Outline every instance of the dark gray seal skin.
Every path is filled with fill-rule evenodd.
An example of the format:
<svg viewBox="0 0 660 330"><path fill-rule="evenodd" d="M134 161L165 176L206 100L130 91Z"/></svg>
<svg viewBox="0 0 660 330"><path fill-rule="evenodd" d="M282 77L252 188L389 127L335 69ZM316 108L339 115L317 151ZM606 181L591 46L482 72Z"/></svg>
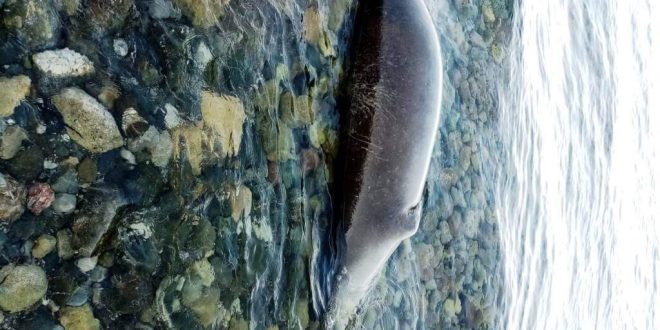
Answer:
<svg viewBox="0 0 660 330"><path fill-rule="evenodd" d="M423 0L378 0L361 2L358 9L353 39L347 113L340 114L344 117L339 164L336 168L339 186L335 198L335 221L345 234L345 251L340 263L344 271L337 281L325 325L341 325L343 316L351 315L391 255L402 241L416 232L420 221L422 196L439 123L442 85L442 61L438 36Z"/></svg>

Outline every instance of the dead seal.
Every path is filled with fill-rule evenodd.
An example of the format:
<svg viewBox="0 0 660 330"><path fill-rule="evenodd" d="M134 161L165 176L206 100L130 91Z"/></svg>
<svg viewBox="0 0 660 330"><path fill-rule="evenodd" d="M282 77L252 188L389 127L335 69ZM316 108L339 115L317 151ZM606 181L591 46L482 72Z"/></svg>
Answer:
<svg viewBox="0 0 660 330"><path fill-rule="evenodd" d="M439 123L442 85L442 63L439 40L427 8L422 0L377 0L361 2L356 15L348 87L347 106L342 115L342 134L340 157L336 166L337 186L335 193L335 224L345 235L345 245L340 264L344 271L337 281L326 320L328 326L336 326L352 314L378 274L401 242L416 232L420 221L422 196Z"/></svg>

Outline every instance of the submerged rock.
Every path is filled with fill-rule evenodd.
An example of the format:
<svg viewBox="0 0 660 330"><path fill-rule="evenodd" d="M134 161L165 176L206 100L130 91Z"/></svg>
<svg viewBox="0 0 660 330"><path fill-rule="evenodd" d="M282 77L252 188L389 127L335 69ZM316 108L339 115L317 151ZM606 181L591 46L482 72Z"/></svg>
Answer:
<svg viewBox="0 0 660 330"><path fill-rule="evenodd" d="M101 328L99 320L95 318L93 313L89 305L86 304L79 307L64 307L60 312L60 323L64 328L66 330L97 330Z"/></svg>
<svg viewBox="0 0 660 330"><path fill-rule="evenodd" d="M193 25L204 28L208 28L217 24L219 19L224 15L224 8L229 2L229 0L175 0L175 2L187 17L192 21Z"/></svg>
<svg viewBox="0 0 660 330"><path fill-rule="evenodd" d="M28 139L28 136L25 131L20 126L14 125L9 127L4 131L0 137L0 158L7 160L13 158L17 154L21 147L23 141Z"/></svg>
<svg viewBox="0 0 660 330"><path fill-rule="evenodd" d="M142 134L139 137L129 140L128 145L128 149L133 152L139 152L146 149L151 156L151 160L155 166L163 168L167 167L172 156L173 150L173 146L170 134L166 131L160 132L153 126L149 126L149 128Z"/></svg>
<svg viewBox="0 0 660 330"><path fill-rule="evenodd" d="M13 115L15 109L29 94L31 85L31 81L29 77L22 75L9 78L5 77L0 77L0 117L7 117Z"/></svg>
<svg viewBox="0 0 660 330"><path fill-rule="evenodd" d="M76 206L77 200L76 196L71 194L65 193L60 193L55 196L55 199L52 205L53 209L57 212L63 214L70 214L75 210Z"/></svg>
<svg viewBox="0 0 660 330"><path fill-rule="evenodd" d="M55 198L53 191L48 184L44 183L35 183L29 187L28 192L27 207L32 213L36 215L40 215L44 210L51 206Z"/></svg>
<svg viewBox="0 0 660 330"><path fill-rule="evenodd" d="M26 190L24 186L8 175L0 173L0 221L13 221L19 218L23 213L25 209L24 205L26 200Z"/></svg>
<svg viewBox="0 0 660 330"><path fill-rule="evenodd" d="M2 22L5 28L14 33L18 36L19 40L24 41L27 46L33 49L41 49L54 46L57 42L60 35L61 23L56 10L52 5L52 1L42 0L8 0L4 9Z"/></svg>
<svg viewBox="0 0 660 330"><path fill-rule="evenodd" d="M0 269L0 309L7 311L11 313L22 311L27 309L38 301L46 294L48 283L45 272L40 267L33 265L12 265L10 264Z"/></svg>
<svg viewBox="0 0 660 330"><path fill-rule="evenodd" d="M230 191L230 202L232 211L231 214L233 220L237 222L243 217L249 217L251 212L252 202L252 193L248 187L242 185Z"/></svg>
<svg viewBox="0 0 660 330"><path fill-rule="evenodd" d="M58 255L61 259L66 260L71 259L74 255L74 251L72 247L72 236L69 230L61 230L57 232L57 245Z"/></svg>
<svg viewBox="0 0 660 330"><path fill-rule="evenodd" d="M122 115L122 129L127 137L133 138L138 137L145 133L149 128L149 123L143 118L139 114L134 108L127 108Z"/></svg>
<svg viewBox="0 0 660 330"><path fill-rule="evenodd" d="M44 155L40 148L36 145L31 145L20 151L7 162L6 170L16 178L23 181L30 181L36 179L43 170L44 168Z"/></svg>
<svg viewBox="0 0 660 330"><path fill-rule="evenodd" d="M232 96L224 95L220 95L210 92L202 91L201 111L205 126L209 127L213 132L219 136L221 147L221 152L226 156L234 156L238 155L243 132L243 125L246 119L244 107L240 99Z"/></svg>
<svg viewBox="0 0 660 330"><path fill-rule="evenodd" d="M71 16L75 15L78 11L82 0L58 0L61 4L62 9L67 15Z"/></svg>
<svg viewBox="0 0 660 330"><path fill-rule="evenodd" d="M125 204L117 191L112 189L97 189L88 191L83 200L84 204L74 220L73 229L72 246L81 256L91 256L107 233L111 229L113 221L119 207Z"/></svg>
<svg viewBox="0 0 660 330"><path fill-rule="evenodd" d="M39 80L38 89L46 93L50 93L55 92L61 88L89 77L95 72L94 65L87 57L68 48L57 50L51 50L38 53L32 56L32 59L39 76Z"/></svg>
<svg viewBox="0 0 660 330"><path fill-rule="evenodd" d="M123 145L123 139L115 122L113 117L102 104L79 88L67 88L52 98L53 103L62 115L67 126L67 131L73 140L89 151L100 153L115 149Z"/></svg>
<svg viewBox="0 0 660 330"><path fill-rule="evenodd" d="M36 241L32 249L32 255L34 258L41 259L43 258L55 249L57 243L57 239L51 235L41 235Z"/></svg>

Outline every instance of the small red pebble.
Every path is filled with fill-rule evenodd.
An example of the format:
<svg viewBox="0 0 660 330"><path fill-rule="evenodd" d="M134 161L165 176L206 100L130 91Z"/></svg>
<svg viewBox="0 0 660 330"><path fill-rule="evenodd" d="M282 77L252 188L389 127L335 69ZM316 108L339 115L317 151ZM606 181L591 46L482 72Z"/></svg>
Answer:
<svg viewBox="0 0 660 330"><path fill-rule="evenodd" d="M33 214L38 215L42 213L42 211L50 207L55 198L53 191L48 184L44 183L35 183L28 188L28 194L27 207Z"/></svg>

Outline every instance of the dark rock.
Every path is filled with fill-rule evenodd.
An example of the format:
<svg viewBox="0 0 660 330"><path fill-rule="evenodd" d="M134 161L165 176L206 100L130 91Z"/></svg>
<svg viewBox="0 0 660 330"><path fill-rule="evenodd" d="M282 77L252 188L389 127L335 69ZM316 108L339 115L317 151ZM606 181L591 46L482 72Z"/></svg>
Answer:
<svg viewBox="0 0 660 330"><path fill-rule="evenodd" d="M51 292L50 297L59 305L66 305L67 303L80 287L83 286L86 281L86 276L72 263L65 263L55 271L53 275L50 276L50 286Z"/></svg>
<svg viewBox="0 0 660 330"><path fill-rule="evenodd" d="M70 168L64 168L64 170L54 175L51 179L51 187L54 192L59 193L77 194L79 190L78 175L74 169Z"/></svg>
<svg viewBox="0 0 660 330"><path fill-rule="evenodd" d="M123 176L122 189L126 198L129 203L141 205L150 205L154 200L164 185L164 179L161 174L159 169L154 166L146 164L141 164L134 169L130 171Z"/></svg>
<svg viewBox="0 0 660 330"><path fill-rule="evenodd" d="M88 157L82 160L78 167L78 175L80 179L81 183L89 184L95 182L98 175L98 170L97 161L93 158Z"/></svg>
<svg viewBox="0 0 660 330"><path fill-rule="evenodd" d="M102 302L112 311L119 314L130 314L137 313L147 307L153 302L155 295L155 290L152 284L154 279L143 273L127 272L129 273L121 273L113 275L111 279L112 284L111 288L104 290L101 298Z"/></svg>
<svg viewBox="0 0 660 330"><path fill-rule="evenodd" d="M31 181L37 178L43 169L44 156L40 148L34 145L33 145L23 150L18 152L15 157L8 161L6 167L7 171L20 181Z"/></svg>
<svg viewBox="0 0 660 330"><path fill-rule="evenodd" d="M118 209L126 203L116 189L104 187L98 188L91 188L84 197L79 213L76 214L73 225L72 247L81 255L86 256L91 256L98 248L104 238L113 228L113 221Z"/></svg>

